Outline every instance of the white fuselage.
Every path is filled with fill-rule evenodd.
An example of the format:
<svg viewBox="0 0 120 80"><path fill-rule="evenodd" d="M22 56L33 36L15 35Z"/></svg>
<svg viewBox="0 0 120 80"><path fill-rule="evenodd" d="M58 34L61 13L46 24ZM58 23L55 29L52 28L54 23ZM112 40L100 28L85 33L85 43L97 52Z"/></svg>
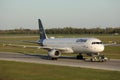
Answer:
<svg viewBox="0 0 120 80"><path fill-rule="evenodd" d="M104 46L101 41L101 40L94 38L54 38L56 39L52 38L54 39L45 39L43 42L43 46L52 47L54 49L59 48L57 47L62 48L67 48L69 49L63 52L65 53L98 53L103 51L104 50Z"/></svg>

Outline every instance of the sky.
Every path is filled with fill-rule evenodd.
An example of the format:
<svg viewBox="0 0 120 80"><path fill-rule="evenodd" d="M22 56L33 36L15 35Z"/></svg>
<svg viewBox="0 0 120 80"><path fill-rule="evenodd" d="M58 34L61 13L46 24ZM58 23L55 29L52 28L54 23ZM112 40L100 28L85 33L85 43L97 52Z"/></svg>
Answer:
<svg viewBox="0 0 120 80"><path fill-rule="evenodd" d="M25 28L26 29L38 29L38 21L36 21L40 18L45 28L45 29L54 28L72 27L79 28L94 28L98 27L102 28L111 27L120 27L120 0L0 0L0 30L13 29Z"/></svg>

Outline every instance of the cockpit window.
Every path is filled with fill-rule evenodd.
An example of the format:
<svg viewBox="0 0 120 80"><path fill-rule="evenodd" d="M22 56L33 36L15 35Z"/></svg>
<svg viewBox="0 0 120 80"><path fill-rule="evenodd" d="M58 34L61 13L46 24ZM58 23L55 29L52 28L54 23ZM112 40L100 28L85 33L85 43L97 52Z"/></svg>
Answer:
<svg viewBox="0 0 120 80"><path fill-rule="evenodd" d="M101 42L92 42L92 44L104 44Z"/></svg>
<svg viewBox="0 0 120 80"><path fill-rule="evenodd" d="M86 42L88 40L86 39L80 39L76 40L76 42Z"/></svg>

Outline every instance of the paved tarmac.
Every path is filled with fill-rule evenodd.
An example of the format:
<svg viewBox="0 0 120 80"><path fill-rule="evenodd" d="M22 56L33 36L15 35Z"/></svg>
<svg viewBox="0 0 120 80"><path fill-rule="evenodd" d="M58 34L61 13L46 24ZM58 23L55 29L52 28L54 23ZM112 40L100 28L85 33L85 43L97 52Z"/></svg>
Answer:
<svg viewBox="0 0 120 80"><path fill-rule="evenodd" d="M48 56L47 58L47 53L46 55L40 54L30 54L20 53L4 52L0 52L0 60L14 61L21 62L35 63L42 64L46 64L57 65L64 66L79 67L87 68L98 69L109 70L116 71L120 71L120 59L111 59L110 61L104 62L92 62L80 60L75 59L75 57L63 56L58 59L59 60L56 60L52 61L54 60L49 60Z"/></svg>

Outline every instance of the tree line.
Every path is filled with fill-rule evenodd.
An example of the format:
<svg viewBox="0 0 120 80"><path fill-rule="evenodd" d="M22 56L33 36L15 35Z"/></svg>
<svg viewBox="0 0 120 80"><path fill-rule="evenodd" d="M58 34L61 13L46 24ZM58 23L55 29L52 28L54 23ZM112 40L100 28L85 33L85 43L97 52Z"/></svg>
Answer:
<svg viewBox="0 0 120 80"><path fill-rule="evenodd" d="M78 28L67 27L63 28L57 28L47 29L45 30L47 34L120 34L120 27L116 28L89 28L91 29L85 28ZM0 30L0 34L39 34L39 30L24 29L15 29L11 30Z"/></svg>

